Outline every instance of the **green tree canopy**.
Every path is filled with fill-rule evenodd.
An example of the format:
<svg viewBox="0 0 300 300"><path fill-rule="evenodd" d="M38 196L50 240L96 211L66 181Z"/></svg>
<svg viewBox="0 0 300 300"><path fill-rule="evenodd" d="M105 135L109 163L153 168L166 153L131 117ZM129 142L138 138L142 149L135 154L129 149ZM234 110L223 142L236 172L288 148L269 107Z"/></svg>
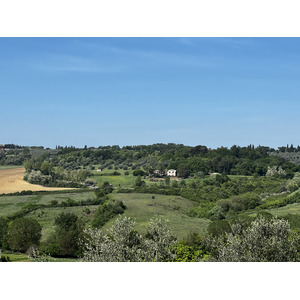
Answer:
<svg viewBox="0 0 300 300"><path fill-rule="evenodd" d="M20 218L13 221L8 230L8 243L11 249L15 251L26 252L31 246L36 247L39 245L41 237L41 232L42 228L38 221L34 219L28 218Z"/></svg>
<svg viewBox="0 0 300 300"><path fill-rule="evenodd" d="M63 257L78 257L81 252L80 244L79 240L82 238L83 230L83 224L79 218L73 213L66 213L62 212L59 216L55 218L54 224L56 225L55 231L49 238L44 246L43 251L54 256Z"/></svg>
<svg viewBox="0 0 300 300"><path fill-rule="evenodd" d="M259 217L251 223L251 225L244 230L240 224L232 224L232 232L227 233L222 237L217 239L212 242L217 253L215 257L216 261L247 262L278 262L297 261L299 244L299 236L292 233L289 224L286 220L273 218L270 221L262 217Z"/></svg>
<svg viewBox="0 0 300 300"><path fill-rule="evenodd" d="M45 175L47 175L51 174L52 168L52 167L51 163L50 163L46 161L44 161L41 166L41 172Z"/></svg>
<svg viewBox="0 0 300 300"><path fill-rule="evenodd" d="M8 220L6 218L2 217L0 217L0 248L3 247L4 242L7 234L8 228Z"/></svg>

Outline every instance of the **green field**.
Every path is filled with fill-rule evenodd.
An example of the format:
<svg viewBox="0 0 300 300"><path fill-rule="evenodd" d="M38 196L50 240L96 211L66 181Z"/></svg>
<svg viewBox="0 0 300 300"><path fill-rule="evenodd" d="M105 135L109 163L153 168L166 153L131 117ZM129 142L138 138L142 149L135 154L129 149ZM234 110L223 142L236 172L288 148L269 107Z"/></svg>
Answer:
<svg viewBox="0 0 300 300"><path fill-rule="evenodd" d="M10 196L0 196L0 216L9 216L19 211L23 208L30 203L37 204L42 204L49 205L53 199L60 203L69 199L76 201L86 200L88 199L95 198L94 192L92 190L91 192L79 193L74 192L70 193L69 192L63 193L45 193L38 195L32 195Z"/></svg>
<svg viewBox="0 0 300 300"><path fill-rule="evenodd" d="M84 223L87 224L91 221L92 216L94 212L98 206L94 205L89 206L66 207L47 208L38 209L26 215L26 217L33 218L39 222L42 227L42 241L46 239L54 231L55 227L54 222L56 217L63 212L66 213L73 213L83 220Z"/></svg>
<svg viewBox="0 0 300 300"><path fill-rule="evenodd" d="M282 216L289 214L300 214L300 203L292 203L294 204L289 204L283 207L270 209L266 210L268 212L275 216L281 217Z"/></svg>
<svg viewBox="0 0 300 300"><path fill-rule="evenodd" d="M163 215L169 222L170 227L176 236L180 239L192 231L203 233L206 229L210 221L205 219L195 218L191 218L185 214L194 206L193 202L178 196L174 196L145 194L134 193L124 194L113 193L110 197L123 201L127 208L124 215L136 218L136 230L143 232L152 216L157 215ZM96 198L93 191L83 193L70 192L52 193L45 193L37 195L5 196L0 197L0 216L9 216L21 210L30 203L35 204L39 204L50 205L51 201L55 200L59 203L65 201L72 200L77 202ZM40 208L25 215L37 219L43 228L42 233L42 240L45 240L54 229L54 219L62 212L72 212L82 218L85 224L89 224L92 218L93 213L98 207L94 206L56 207ZM112 224L113 220L106 224L104 228L108 228ZM115 176L119 179L126 178L125 176Z"/></svg>
<svg viewBox="0 0 300 300"><path fill-rule="evenodd" d="M2 253L1 257L4 258L8 258L10 262L29 262L30 260L29 256L27 254L19 253L4 253L6 252Z"/></svg>
<svg viewBox="0 0 300 300"><path fill-rule="evenodd" d="M190 232L196 232L201 233L205 232L207 227L210 222L209 220L200 218L193 218L186 215L186 212L193 207L193 202L178 196L160 195L132 193L126 194L119 193L121 194L113 194L113 198L123 201L127 208L124 213L125 216L136 218L136 230L142 233L144 232L150 219L156 215L161 215L167 220L172 231L177 237L178 239L182 239ZM111 225L114 219L106 224L102 229L106 229ZM155 199L151 199L154 195Z"/></svg>
<svg viewBox="0 0 300 300"><path fill-rule="evenodd" d="M93 191L89 191L91 192L79 193L74 192L70 193L48 193L37 195L8 196L0 196L0 216L9 216L19 211L23 208L30 203L35 204L40 204L49 205L53 199L60 203L64 201L73 200L77 202L82 200L83 201L89 199L95 198L95 195ZM42 240L45 240L54 229L54 221L57 216L62 212L72 212L76 214L84 220L84 222L89 222L93 213L98 206L77 206L75 207L54 207L44 208L38 209L27 214L26 213L26 217L32 217L38 220L42 227ZM88 208L90 210L90 214L86 214Z"/></svg>
<svg viewBox="0 0 300 300"><path fill-rule="evenodd" d="M4 252L3 254L2 252L2 258L8 258L9 260L9 262L31 262L32 260L27 254L19 253L8 253ZM47 260L48 258L50 262L76 262L80 261L80 259L72 258L61 258L47 257Z"/></svg>
<svg viewBox="0 0 300 300"><path fill-rule="evenodd" d="M4 165L0 166L0 170L7 169L17 168L24 167L22 166L18 165L20 166L12 165L5 165L3 166Z"/></svg>

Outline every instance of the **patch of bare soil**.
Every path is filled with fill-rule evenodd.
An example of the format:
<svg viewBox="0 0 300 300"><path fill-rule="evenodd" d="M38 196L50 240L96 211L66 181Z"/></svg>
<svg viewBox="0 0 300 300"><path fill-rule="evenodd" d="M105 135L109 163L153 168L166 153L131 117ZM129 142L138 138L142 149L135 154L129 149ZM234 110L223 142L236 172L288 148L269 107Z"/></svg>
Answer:
<svg viewBox="0 0 300 300"><path fill-rule="evenodd" d="M25 169L26 168L20 168L8 169L0 170L0 194L5 193L11 193L20 192L25 190L38 191L43 191L64 190L69 190L72 188L44 187L39 185L33 184L31 184L23 180Z"/></svg>

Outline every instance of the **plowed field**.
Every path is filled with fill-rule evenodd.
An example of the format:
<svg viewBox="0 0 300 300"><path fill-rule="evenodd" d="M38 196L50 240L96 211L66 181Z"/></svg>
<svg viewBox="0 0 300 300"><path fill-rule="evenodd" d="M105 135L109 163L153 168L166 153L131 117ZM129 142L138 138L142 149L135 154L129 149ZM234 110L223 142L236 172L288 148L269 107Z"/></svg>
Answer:
<svg viewBox="0 0 300 300"><path fill-rule="evenodd" d="M31 184L23 180L25 169L21 167L20 168L8 169L0 170L0 194L5 193L11 193L20 192L25 190L38 191L42 191L47 190L45 191L58 190L66 190L71 188L62 188L48 187L44 187L39 185Z"/></svg>

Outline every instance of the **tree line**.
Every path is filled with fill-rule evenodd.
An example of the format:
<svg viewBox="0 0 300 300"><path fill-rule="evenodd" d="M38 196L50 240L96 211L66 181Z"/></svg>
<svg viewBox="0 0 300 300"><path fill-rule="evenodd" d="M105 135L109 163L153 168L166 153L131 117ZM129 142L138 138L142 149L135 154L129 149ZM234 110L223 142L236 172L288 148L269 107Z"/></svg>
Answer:
<svg viewBox="0 0 300 300"><path fill-rule="evenodd" d="M38 248L41 228L37 223L29 219L21 219L10 225L8 239L12 248L22 252L29 247L29 253L34 261L50 261L49 252L55 253L56 251L63 257L78 257L80 261L97 262L202 262L208 261L226 262L293 262L300 261L300 237L299 226L300 220L299 216L289 217L295 225L291 226L290 221L284 218L275 218L267 214L254 217L246 217L232 221L231 224L222 224L218 221L211 223L207 234L201 235L194 233L188 234L184 240L179 241L169 228L167 221L158 216L150 218L145 234L140 234L134 229L135 219L119 216L106 232L101 229L84 228L78 217L73 214L66 214L62 213L55 220L55 231L50 238L52 242L47 249ZM18 231L14 231L16 226L20 229L26 241L18 239Z"/></svg>

